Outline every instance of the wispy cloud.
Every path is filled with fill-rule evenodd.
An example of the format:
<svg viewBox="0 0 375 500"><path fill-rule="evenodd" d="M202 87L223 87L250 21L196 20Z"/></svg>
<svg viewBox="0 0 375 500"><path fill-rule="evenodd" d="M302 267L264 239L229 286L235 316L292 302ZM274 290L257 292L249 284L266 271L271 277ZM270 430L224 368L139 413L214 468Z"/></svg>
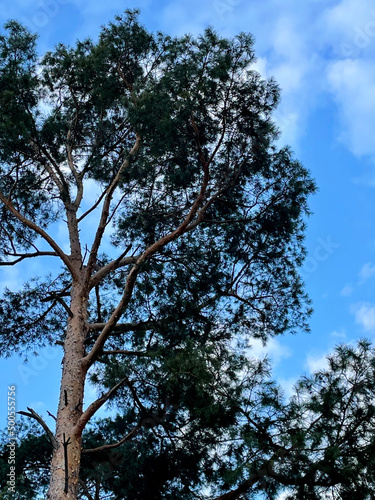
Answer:
<svg viewBox="0 0 375 500"><path fill-rule="evenodd" d="M368 280L375 276L375 264L370 263L372 262L367 262L361 269L359 273L359 280L360 278L359 284L363 284L364 283Z"/></svg>
<svg viewBox="0 0 375 500"><path fill-rule="evenodd" d="M337 104L340 118L340 128L338 134L338 139L347 146L352 153L358 156L365 156L363 155L375 156L375 144L374 140L375 120L375 68L372 61L345 59L332 63L328 71L328 81L333 97Z"/></svg>
<svg viewBox="0 0 375 500"><path fill-rule="evenodd" d="M286 398L291 398L295 393L295 386L298 380L298 377L291 377L289 378L278 378L277 381L280 385L282 388Z"/></svg>
<svg viewBox="0 0 375 500"><path fill-rule="evenodd" d="M263 342L259 339L255 339L251 340L251 348L249 352L250 356L261 359L267 356L271 360L273 365L276 366L281 360L289 357L292 355L291 351L288 347L281 344L279 340L273 338L268 341L266 345L263 345Z"/></svg>
<svg viewBox="0 0 375 500"><path fill-rule="evenodd" d="M347 336L344 330L340 330L342 331L334 331L329 334L333 337L338 338L345 340Z"/></svg>
<svg viewBox="0 0 375 500"><path fill-rule="evenodd" d="M372 0L343 0L335 5L326 9L323 17L323 21L326 27L327 35L330 39L335 55L342 58L363 56L363 49L369 50L374 39L375 35L375 11L374 4Z"/></svg>
<svg viewBox="0 0 375 500"><path fill-rule="evenodd" d="M309 355L306 360L306 366L311 374L327 368L328 366L327 353L324 354L320 356L317 356Z"/></svg>
<svg viewBox="0 0 375 500"><path fill-rule="evenodd" d="M352 286L348 285L347 285L343 287L343 288L340 292L341 295L345 297L347 297L351 295L353 293L354 289Z"/></svg>
<svg viewBox="0 0 375 500"><path fill-rule="evenodd" d="M355 323L361 325L365 332L370 332L375 331L375 306L367 302L358 302L360 303L353 304L351 308L351 312L355 315Z"/></svg>

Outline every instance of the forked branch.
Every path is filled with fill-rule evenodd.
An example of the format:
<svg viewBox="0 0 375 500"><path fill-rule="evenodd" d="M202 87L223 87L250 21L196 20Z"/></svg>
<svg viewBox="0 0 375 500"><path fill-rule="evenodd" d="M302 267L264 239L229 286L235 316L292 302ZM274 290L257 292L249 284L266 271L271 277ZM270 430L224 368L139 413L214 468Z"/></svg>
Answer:
<svg viewBox="0 0 375 500"><path fill-rule="evenodd" d="M137 134L135 143L128 156L121 165L116 175L107 189L102 208L100 219L94 239L86 269L86 278L87 284L90 279L92 271L94 267L104 232L106 228L109 215L110 207L114 192L117 187L123 171L129 166L130 158L135 155L140 147L141 142L141 138L139 134Z"/></svg>
<svg viewBox="0 0 375 500"><path fill-rule="evenodd" d="M170 243L191 229L193 225L195 227L202 221L198 218L193 224L191 224L199 210L204 200L209 182L210 177L208 164L204 159L200 151L199 156L201 160L203 169L203 177L200 191L193 203L189 212L178 228L161 238L146 249L133 266L128 275L125 285L123 294L119 302L95 343L92 349L81 361L87 370L93 363L101 351L107 339L110 335L130 301L131 299L136 280L141 268L142 264L147 261L150 257Z"/></svg>
<svg viewBox="0 0 375 500"><path fill-rule="evenodd" d="M105 402L109 400L117 391L128 379L124 378L117 384L90 405L82 414L74 428L73 433L80 436L87 423L92 417L99 409L101 407L105 404Z"/></svg>
<svg viewBox="0 0 375 500"><path fill-rule="evenodd" d="M39 414L29 407L26 408L30 411L28 412L22 411L18 411L17 413L34 419L42 426L46 433L54 449L57 449L58 445L58 443L52 432Z"/></svg>
<svg viewBox="0 0 375 500"><path fill-rule="evenodd" d="M140 256L139 255L135 256L131 256L125 257L127 251L117 259L110 262L104 266L97 272L93 275L90 281L90 289L91 289L101 282L108 274L122 267L132 264L136 263Z"/></svg>
<svg viewBox="0 0 375 500"><path fill-rule="evenodd" d="M56 253L67 267L71 274L74 279L80 280L77 272L69 258L51 236L39 226L37 224L23 216L14 206L10 200L0 191L0 200L14 217L15 217L25 226L31 229L45 240L51 247Z"/></svg>

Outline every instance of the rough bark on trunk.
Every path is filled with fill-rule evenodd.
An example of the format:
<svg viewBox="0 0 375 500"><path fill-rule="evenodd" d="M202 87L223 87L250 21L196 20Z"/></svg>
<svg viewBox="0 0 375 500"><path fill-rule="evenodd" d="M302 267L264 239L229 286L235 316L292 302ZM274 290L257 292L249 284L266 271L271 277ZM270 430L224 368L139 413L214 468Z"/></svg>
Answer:
<svg viewBox="0 0 375 500"><path fill-rule="evenodd" d="M54 451L51 466L51 476L48 496L49 500L77 500L81 450L81 431L77 431L75 427L82 413L82 405L84 394L84 387L86 371L82 364L82 359L84 355L84 342L86 334L87 305L82 293L82 285L75 283L72 288L70 307L72 314L69 318L64 346L64 352L63 367L55 436L59 446Z"/></svg>

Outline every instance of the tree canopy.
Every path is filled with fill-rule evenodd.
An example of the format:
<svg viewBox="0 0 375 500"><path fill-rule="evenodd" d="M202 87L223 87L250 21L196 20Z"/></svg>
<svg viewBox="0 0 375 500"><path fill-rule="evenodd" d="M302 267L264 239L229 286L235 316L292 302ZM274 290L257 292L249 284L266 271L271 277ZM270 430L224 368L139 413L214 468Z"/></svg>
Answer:
<svg viewBox="0 0 375 500"><path fill-rule="evenodd" d="M364 341L356 351L341 347L332 361L331 370L299 383L295 399L285 404L266 363L251 359L250 341L308 329L310 306L298 271L305 254L303 242L308 196L315 191L314 181L288 148L278 147L279 134L271 116L279 100L279 90L273 79L265 81L252 67L255 60L252 35L243 33L229 40L208 29L200 36L173 37L150 33L139 23L137 12L129 11L104 28L96 42L86 39L71 47L61 44L40 59L36 50L36 37L15 21L8 22L0 39L0 266L17 266L31 259L54 261L47 275L36 276L17 290L5 289L0 306L0 350L5 356L51 345L62 351L62 379L54 432L32 408L21 412L40 424L43 435L28 426L21 431L20 462L24 467L19 498L28 498L49 482L47 497L54 500L85 498L173 499L208 498L216 499L253 498L262 491L272 499L283 486L290 486L302 498L319 498L320 492L339 487L341 495L355 491L347 485L350 476L363 496L368 494L366 478L355 474L354 464L364 472L372 444L371 382L367 377L363 390L350 382L356 359L367 359L363 369L369 374L373 367L373 352ZM88 380L103 392L95 402L85 406L84 389ZM106 403L116 415L101 421L93 421L95 414ZM37 445L43 454L26 452ZM345 413L339 421L338 407Z"/></svg>

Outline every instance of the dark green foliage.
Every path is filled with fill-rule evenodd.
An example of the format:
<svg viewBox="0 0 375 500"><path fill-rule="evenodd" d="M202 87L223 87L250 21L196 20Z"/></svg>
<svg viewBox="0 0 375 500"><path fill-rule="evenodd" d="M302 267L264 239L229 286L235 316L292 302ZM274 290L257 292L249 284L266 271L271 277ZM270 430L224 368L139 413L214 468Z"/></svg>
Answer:
<svg viewBox="0 0 375 500"><path fill-rule="evenodd" d="M0 313L3 322L1 327L0 344L3 354L7 356L20 351L20 348L32 351L42 346L52 345L58 338L62 337L61 324L65 319L65 312L59 303L53 291L58 281L62 286L64 282L61 276L54 280L50 279L46 282L42 282L38 279L33 279L30 283L26 283L21 291L13 292L6 288L3 293L3 299L0 305Z"/></svg>
<svg viewBox="0 0 375 500"><path fill-rule="evenodd" d="M3 432L1 436L0 455L0 498L6 500L29 500L37 497L37 494L44 490L48 484L49 480L49 464L52 452L51 445L46 435L41 433L41 429L37 424L28 422L22 422L17 425L16 469L16 494L8 492L7 484L9 469L8 459L9 455L9 449L7 448L8 438L7 432Z"/></svg>
<svg viewBox="0 0 375 500"><path fill-rule="evenodd" d="M328 368L316 374L310 379L303 379L297 386L297 393L291 404L290 415L294 427L298 429L308 417L312 422L308 432L303 432L303 446L313 454L314 460L306 454L304 463L293 463L294 469L298 471L299 481L304 476L316 482L320 488L316 488L317 493L327 490L329 486L343 499L355 496L359 498L372 498L374 490L375 442L375 401L374 397L375 385L375 364L374 351L369 341L359 341L357 349L347 346L339 346L334 355L328 358ZM308 487L301 485L300 489L302 493ZM306 498L300 494L299 498Z"/></svg>
<svg viewBox="0 0 375 500"><path fill-rule="evenodd" d="M10 21L5 26L9 36L0 36L0 66L1 70L0 83L1 90L0 97L1 114L0 125L0 159L7 162L21 151L27 155L32 151L29 141L30 136L33 132L33 120L30 113L35 110L38 102L38 80L35 73L36 67L35 36L28 33L24 28L14 21Z"/></svg>
<svg viewBox="0 0 375 500"><path fill-rule="evenodd" d="M344 469L352 467L348 453L335 443L329 445L325 431L334 432L332 409L343 397L327 374L317 399L285 403L277 386L270 380L268 363L249 360L248 347L253 337L263 338L308 329L309 304L298 271L305 254L303 238L308 196L316 190L313 180L288 148L277 148L278 132L271 118L280 96L274 80L265 81L251 68L255 60L252 37L246 33L226 40L209 28L199 37L176 38L147 32L139 23L136 12L128 12L103 29L97 42L85 40L70 48L62 44L39 60L35 51L35 37L15 22L8 23L0 40L0 265L13 265L30 258L56 258L60 266L50 266L51 275L25 284L19 291L4 290L0 311L0 345L3 356L64 342L68 319L73 315L68 302L82 292L79 313L86 320L78 339L84 339L87 357L94 353L89 374L92 383L105 392L116 386L108 403L117 416L91 425L83 436L80 498L167 499L214 498L228 489L254 498L253 492L264 492L272 499L283 485L294 486L301 496L320 487L317 481L342 458ZM32 430L20 440L25 468L27 448L44 439ZM24 494L31 498L46 484L45 475L38 484L28 474ZM306 411L322 415L311 429L305 419ZM96 345L107 324L109 330L105 345ZM43 468L51 458L43 446ZM318 384L316 380L301 382L299 394L303 394L304 384ZM325 451L319 459L314 446L323 446ZM304 469L310 482L303 483L301 474ZM60 238L61 225L66 225L66 236ZM107 447L126 438L121 446ZM347 367L344 363L338 386ZM30 453L30 464L37 459Z"/></svg>
<svg viewBox="0 0 375 500"><path fill-rule="evenodd" d="M223 39L210 29L197 39L189 36L179 39L147 33L138 23L133 12L104 28L97 45L88 39L72 48L61 45L45 56L37 71L34 38L13 22L6 26L9 34L3 38L2 65L7 71L25 74L28 78L23 84L29 101L14 98L25 117L25 131L13 138L5 120L0 140L3 156L2 189L5 195L12 193L13 204L24 215L45 228L74 196L80 184L87 178L93 178L103 185L110 181L132 147L136 133L142 137L142 148L121 175L122 200L113 219L117 228L112 240L118 248L128 247L139 253L180 225L201 190L204 164L210 171L195 230L181 235L144 264L134 296L123 316L124 321L168 318L175 329L163 334L167 338L185 337L193 331L225 331L224 324L231 323L234 332L245 328L251 335L264 337L307 327L306 317L309 312L297 269L305 255L302 243L303 214L307 212L306 197L315 187L308 174L287 149L278 151L272 143L278 134L269 116L278 102L278 88L272 80L265 82L250 68L254 58L251 35L242 34L232 40ZM12 244L31 251L35 233L2 208L3 253L8 261L15 252ZM67 157L68 148L79 166L76 176L68 172ZM125 273L118 277L108 276L108 286L123 288ZM34 317L34 302L30 301L30 316ZM15 52L24 54L15 64ZM16 85L13 76L8 85Z"/></svg>
<svg viewBox="0 0 375 500"><path fill-rule="evenodd" d="M271 380L267 362L249 362L236 358L218 373L219 353L207 353L206 363L201 363L192 348L190 360L171 360L168 369L163 368L163 377L152 377L152 369L128 369L134 376L126 382L137 397L133 402L125 390L117 395L114 402L119 415L95 422L85 433L83 446L88 452L83 454L81 476L88 490L82 489L80 498L87 498L85 492L94 492L99 483L102 497L128 499L167 499L219 498L219 491L228 490L233 494L227 498L276 498L286 487L291 499L324 499L329 494L341 499L358 498L371 500L375 486L375 352L368 341L362 340L355 348L340 345L328 360L328 368L309 377L300 378L291 401L284 400L280 388ZM34 425L20 427L20 444L17 450L17 479L21 485L18 498L36 498L35 493L47 484L51 445ZM122 445L111 449L99 449L104 445L115 443L135 429L134 436ZM4 434L0 468L0 478L3 482L7 470ZM104 378L109 386L111 377L116 379L113 365ZM150 377L144 386L141 381L146 376ZM236 381L241 372L241 385Z"/></svg>

